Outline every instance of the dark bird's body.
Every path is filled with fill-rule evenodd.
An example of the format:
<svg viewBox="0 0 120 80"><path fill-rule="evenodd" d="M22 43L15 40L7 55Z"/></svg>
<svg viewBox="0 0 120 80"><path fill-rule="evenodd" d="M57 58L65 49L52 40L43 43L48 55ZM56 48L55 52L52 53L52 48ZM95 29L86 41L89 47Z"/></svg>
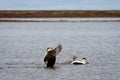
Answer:
<svg viewBox="0 0 120 80"><path fill-rule="evenodd" d="M50 54L52 53L50 52L49 51L44 59L44 63L45 62L47 61L46 65L47 63L47 67L53 67L56 61L56 56Z"/></svg>
<svg viewBox="0 0 120 80"><path fill-rule="evenodd" d="M59 45L55 48L53 50L52 48L48 48L47 51L47 53L44 59L45 64L46 62L46 67L53 67L55 65L56 59L56 55L61 51L62 47L63 46Z"/></svg>

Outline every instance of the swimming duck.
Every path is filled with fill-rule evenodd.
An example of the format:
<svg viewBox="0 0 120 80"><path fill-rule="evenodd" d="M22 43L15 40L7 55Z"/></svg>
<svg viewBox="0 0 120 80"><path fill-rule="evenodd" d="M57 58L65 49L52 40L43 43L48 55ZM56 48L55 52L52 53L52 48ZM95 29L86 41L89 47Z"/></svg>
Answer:
<svg viewBox="0 0 120 80"><path fill-rule="evenodd" d="M55 64L56 60L56 54L57 56L62 49L62 45L60 44L55 48L48 47L47 49L47 53L44 58L44 62L45 62L47 68L50 67L52 68Z"/></svg>
<svg viewBox="0 0 120 80"><path fill-rule="evenodd" d="M82 60L78 60L72 61L71 65L72 64L76 64L74 65L81 64L88 64L88 62L86 58L82 58Z"/></svg>
<svg viewBox="0 0 120 80"><path fill-rule="evenodd" d="M77 56L75 54L72 58L72 60L66 61L62 64L71 64L72 62L77 60Z"/></svg>

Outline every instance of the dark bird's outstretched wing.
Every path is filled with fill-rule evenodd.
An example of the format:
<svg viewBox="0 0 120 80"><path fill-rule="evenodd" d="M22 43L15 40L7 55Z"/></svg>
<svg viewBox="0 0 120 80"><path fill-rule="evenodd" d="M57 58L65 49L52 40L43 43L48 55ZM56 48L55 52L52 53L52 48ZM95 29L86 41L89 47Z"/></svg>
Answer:
<svg viewBox="0 0 120 80"><path fill-rule="evenodd" d="M59 54L59 53L62 49L62 45L60 43L57 47L47 52L46 57L45 55L44 61L46 61L50 58Z"/></svg>
<svg viewBox="0 0 120 80"><path fill-rule="evenodd" d="M62 49L62 45L60 44L54 49L55 51L55 55L58 55L59 53Z"/></svg>
<svg viewBox="0 0 120 80"><path fill-rule="evenodd" d="M50 55L55 56L59 54L59 53L62 49L62 45L60 43L57 47L47 52L47 55Z"/></svg>

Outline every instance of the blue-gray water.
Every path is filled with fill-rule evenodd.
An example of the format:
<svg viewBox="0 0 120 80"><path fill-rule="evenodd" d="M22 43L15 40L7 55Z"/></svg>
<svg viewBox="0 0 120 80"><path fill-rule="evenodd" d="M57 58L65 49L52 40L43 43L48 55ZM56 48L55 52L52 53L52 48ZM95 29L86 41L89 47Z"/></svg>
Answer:
<svg viewBox="0 0 120 80"><path fill-rule="evenodd" d="M17 22L1 22L0 25L0 80L53 80L120 80L120 27L120 22ZM61 43L63 47L62 52L57 56L57 60L55 65L55 69L46 69L43 60L46 50L47 47L53 47L58 46L56 45L60 43ZM89 64L83 65L63 65L62 63L65 61L70 60L73 55L77 55L80 60L83 56L87 58L89 62Z"/></svg>

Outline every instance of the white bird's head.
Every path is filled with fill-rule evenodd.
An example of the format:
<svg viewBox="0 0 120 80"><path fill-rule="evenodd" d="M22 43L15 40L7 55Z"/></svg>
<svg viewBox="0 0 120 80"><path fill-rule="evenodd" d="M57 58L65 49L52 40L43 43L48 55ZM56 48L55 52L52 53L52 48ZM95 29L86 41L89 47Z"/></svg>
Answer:
<svg viewBox="0 0 120 80"><path fill-rule="evenodd" d="M87 64L88 63L86 58L82 58L81 62L84 64Z"/></svg>

